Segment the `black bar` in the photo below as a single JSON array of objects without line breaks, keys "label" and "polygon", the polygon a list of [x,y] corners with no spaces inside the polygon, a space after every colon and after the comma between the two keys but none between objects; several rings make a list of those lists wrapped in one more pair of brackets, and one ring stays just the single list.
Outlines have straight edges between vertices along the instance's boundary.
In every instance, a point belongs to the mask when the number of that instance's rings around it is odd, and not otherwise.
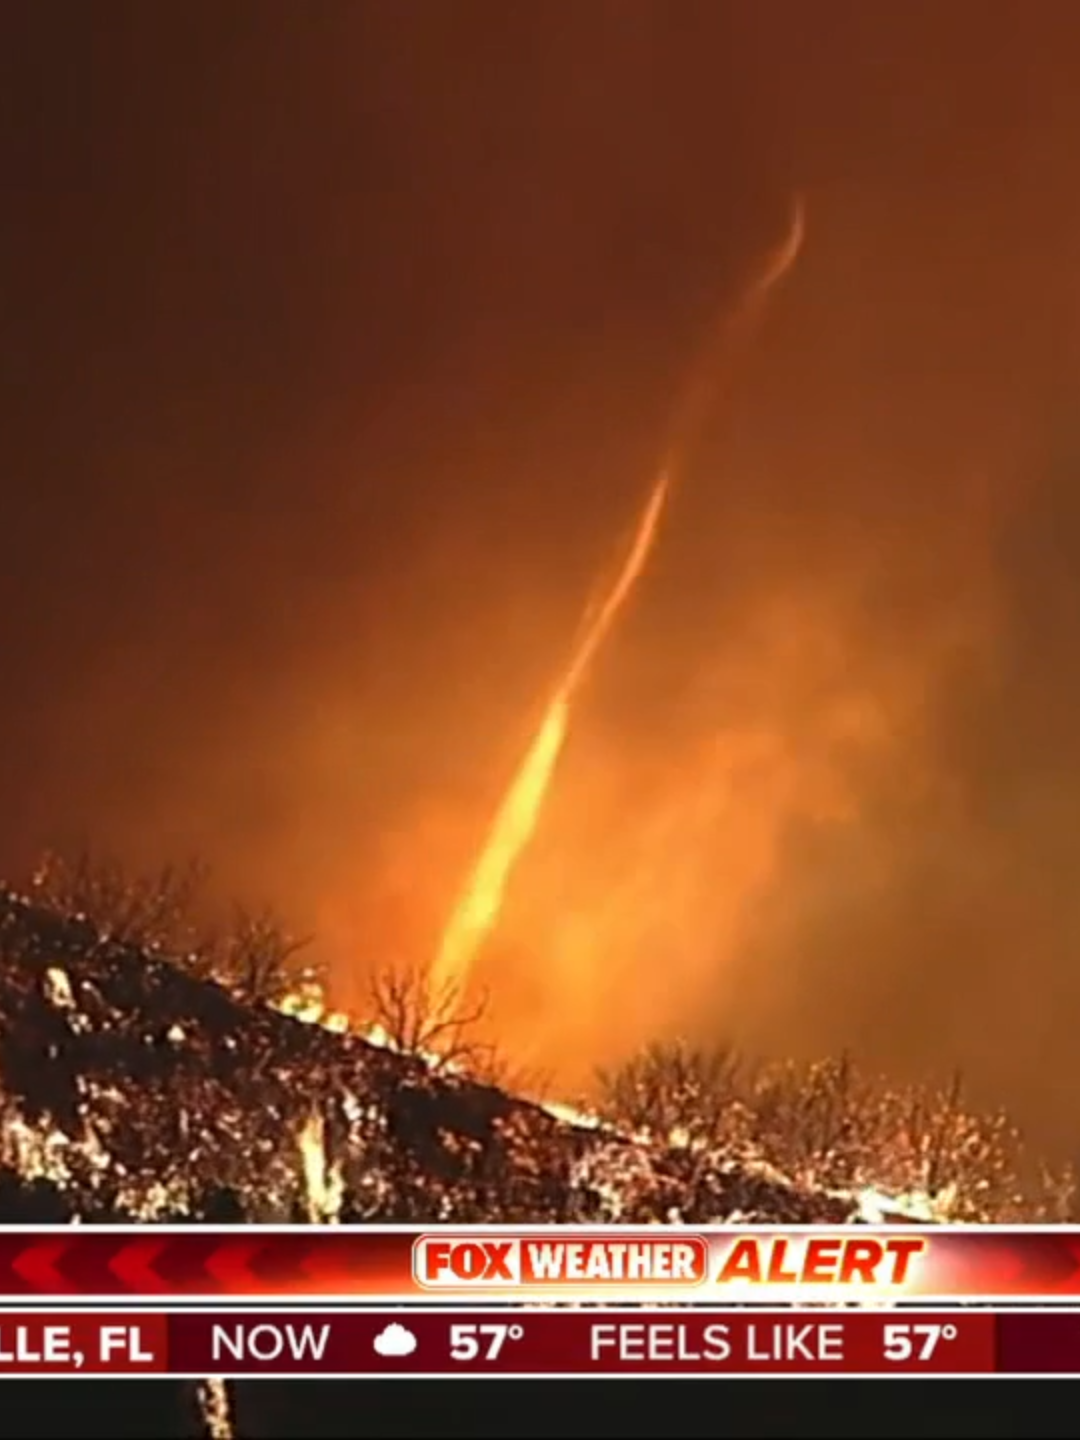
[{"label": "black bar", "polygon": [[1075,1435],[1080,1386],[1075,1381],[941,1380],[786,1380],[773,1377],[760,1380],[678,1380],[422,1382],[410,1385],[369,1382],[306,1382],[306,1387],[252,1382],[237,1385],[238,1430],[248,1440],[298,1440],[302,1437],[413,1437],[417,1440],[450,1440],[506,1436],[510,1440],[542,1440],[561,1434],[628,1440],[717,1440],[721,1437],[822,1437],[878,1437],[882,1440],[922,1435],[1027,1440]]},{"label": "black bar", "polygon": [[[471,1381],[392,1382],[243,1382],[230,1388],[236,1435],[244,1440],[345,1439],[474,1440],[544,1440],[563,1433],[601,1440],[720,1440],[744,1436],[759,1440],[845,1440],[859,1436],[898,1440],[925,1434],[967,1440],[1051,1440],[1076,1434],[1077,1381],[941,1380],[786,1380],[773,1377],[759,1380]],[[8,1381],[5,1413],[17,1417],[15,1433],[30,1440],[96,1440],[100,1437],[174,1437],[203,1435],[193,1387],[170,1381],[77,1381]]]}]

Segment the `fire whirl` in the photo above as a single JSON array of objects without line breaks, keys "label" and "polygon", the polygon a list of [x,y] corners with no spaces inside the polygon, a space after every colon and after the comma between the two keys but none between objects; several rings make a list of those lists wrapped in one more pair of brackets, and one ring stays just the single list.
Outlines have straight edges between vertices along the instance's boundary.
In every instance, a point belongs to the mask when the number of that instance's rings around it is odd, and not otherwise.
[{"label": "fire whirl", "polygon": [[640,576],[652,549],[669,489],[669,472],[662,471],[643,513],[626,560],[616,582],[584,633],[520,768],[503,801],[463,899],[445,931],[431,979],[436,994],[463,987],[478,949],[497,921],[510,873],[534,832],[568,729],[573,694]]},{"label": "fire whirl", "polygon": [[444,930],[429,979],[434,994],[461,993],[467,985],[479,950],[498,922],[510,876],[534,835],[569,729],[573,699],[592,662],[624,608],[650,558],[673,485],[679,477],[722,378],[724,349],[730,349],[730,341],[758,319],[765,301],[794,265],[802,246],[805,226],[802,205],[796,201],[789,230],[745,292],[733,313],[725,308],[706,352],[695,367],[679,405],[663,459],[639,519],[623,566],[599,606],[586,612],[581,637],[545,711],[535,735],[497,811],[467,885]]}]

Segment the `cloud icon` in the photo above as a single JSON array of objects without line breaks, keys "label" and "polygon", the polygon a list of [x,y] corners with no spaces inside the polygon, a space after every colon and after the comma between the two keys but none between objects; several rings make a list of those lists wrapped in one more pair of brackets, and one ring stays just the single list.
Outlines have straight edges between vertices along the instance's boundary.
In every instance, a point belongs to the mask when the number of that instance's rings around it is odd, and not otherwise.
[{"label": "cloud icon", "polygon": [[384,1357],[405,1357],[414,1353],[418,1344],[415,1334],[401,1324],[390,1323],[374,1338],[373,1347],[377,1354]]}]

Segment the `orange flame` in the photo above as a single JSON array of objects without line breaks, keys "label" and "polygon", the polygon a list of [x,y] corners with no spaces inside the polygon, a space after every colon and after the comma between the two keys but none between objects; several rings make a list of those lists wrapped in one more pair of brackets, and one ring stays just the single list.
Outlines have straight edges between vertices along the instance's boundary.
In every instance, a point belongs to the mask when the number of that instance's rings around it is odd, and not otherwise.
[{"label": "orange flame", "polygon": [[477,951],[497,921],[511,870],[532,836],[567,732],[569,717],[569,698],[562,690],[551,701],[527,753],[498,810],[481,853],[465,891],[444,932],[429,981],[436,994],[446,994],[460,986],[467,977]]},{"label": "orange flame", "polygon": [[[537,732],[497,812],[467,886],[444,931],[429,979],[437,993],[463,989],[480,948],[498,921],[510,875],[534,834],[568,730],[573,696],[640,577],[653,549],[668,497],[716,388],[716,358],[711,347],[698,364],[681,402],[665,458],[637,524],[625,562],[598,609],[587,611],[581,638],[545,712]],[[731,326],[757,318],[762,303],[792,267],[801,248],[804,231],[803,207],[797,198],[788,231],[743,296],[734,316],[725,311],[718,334],[727,339]]]},{"label": "orange flame", "polygon": [[510,872],[534,833],[568,729],[572,697],[643,570],[654,543],[668,491],[669,476],[666,470],[656,482],[640,519],[624,565],[598,611],[586,627],[533,740],[499,808],[465,892],[445,929],[431,976],[431,985],[438,994],[464,983],[477,951],[498,920]]}]

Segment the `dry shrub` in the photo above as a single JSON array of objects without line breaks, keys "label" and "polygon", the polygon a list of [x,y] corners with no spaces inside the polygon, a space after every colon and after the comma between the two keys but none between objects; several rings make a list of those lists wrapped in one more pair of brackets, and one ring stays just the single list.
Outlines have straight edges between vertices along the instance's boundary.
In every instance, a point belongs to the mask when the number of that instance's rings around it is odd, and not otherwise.
[{"label": "dry shrub", "polygon": [[619,1127],[696,1145],[753,1152],[801,1185],[822,1190],[876,1189],[890,1196],[923,1195],[942,1214],[956,1221],[1066,1221],[1074,1214],[1075,1185],[1071,1170],[1048,1167],[1029,1151],[1020,1132],[1003,1112],[983,1113],[966,1106],[959,1075],[943,1086],[899,1086],[860,1071],[849,1055],[813,1062],[747,1067],[730,1050],[700,1051],[676,1044],[654,1046],[616,1071],[600,1076],[601,1112]]},{"label": "dry shrub", "polygon": [[200,946],[200,938],[194,917],[209,877],[208,869],[196,860],[182,866],[168,866],[145,875],[133,875],[116,859],[83,850],[73,853],[46,851],[34,869],[29,888],[31,900],[42,907],[60,915],[88,920],[104,939],[111,939],[152,952],[183,955]]},{"label": "dry shrub", "polygon": [[674,1135],[693,1146],[730,1143],[744,1137],[744,1115],[740,1100],[740,1062],[733,1050],[702,1051],[678,1042],[652,1045],[617,1070],[599,1074],[604,1113],[629,1132],[667,1141]]},{"label": "dry shrub", "polygon": [[431,1071],[463,1071],[472,1074],[494,1062],[490,1047],[477,1040],[476,1027],[482,1022],[487,1008],[486,995],[468,1003],[461,988],[455,981],[433,985],[424,966],[385,966],[369,981],[366,1022],[378,1032],[383,1042],[397,1052],[423,1059]]},{"label": "dry shrub", "polygon": [[[938,1211],[955,1220],[1070,1221],[1077,1215],[1072,1171],[1044,1166],[1004,1113],[983,1113],[966,1105],[959,1076],[942,1086],[899,1086],[865,1074],[846,1056],[804,1064],[748,1066],[729,1048],[702,1051],[682,1044],[657,1044],[600,1079],[601,1113],[621,1129],[685,1149],[766,1161],[798,1184],[821,1191],[872,1188],[893,1196],[917,1194],[934,1201]],[[83,852],[70,857],[50,852],[40,862],[27,887],[32,904],[56,915],[86,921],[99,936],[169,959],[197,976],[215,979],[246,1002],[273,1002],[319,974],[301,958],[306,943],[293,938],[272,912],[235,911],[230,923],[215,930],[200,922],[207,871],[197,863],[133,877],[120,864]],[[423,1059],[428,1070],[536,1094],[527,1076],[515,1075],[494,1046],[477,1038],[487,1002],[468,1003],[455,984],[433,988],[425,969],[387,968],[371,982],[368,1017],[391,1049]]]},{"label": "dry shrub", "polygon": [[300,959],[309,941],[294,937],[270,909],[252,911],[236,906],[228,923],[214,927],[204,918],[212,909],[204,900],[210,869],[197,860],[136,876],[114,859],[83,850],[72,854],[48,851],[38,863],[27,886],[32,903],[58,915],[86,920],[101,937],[137,948],[151,955],[161,955],[197,977],[215,980],[245,1002],[272,1003],[305,982],[318,978],[317,967]]}]

